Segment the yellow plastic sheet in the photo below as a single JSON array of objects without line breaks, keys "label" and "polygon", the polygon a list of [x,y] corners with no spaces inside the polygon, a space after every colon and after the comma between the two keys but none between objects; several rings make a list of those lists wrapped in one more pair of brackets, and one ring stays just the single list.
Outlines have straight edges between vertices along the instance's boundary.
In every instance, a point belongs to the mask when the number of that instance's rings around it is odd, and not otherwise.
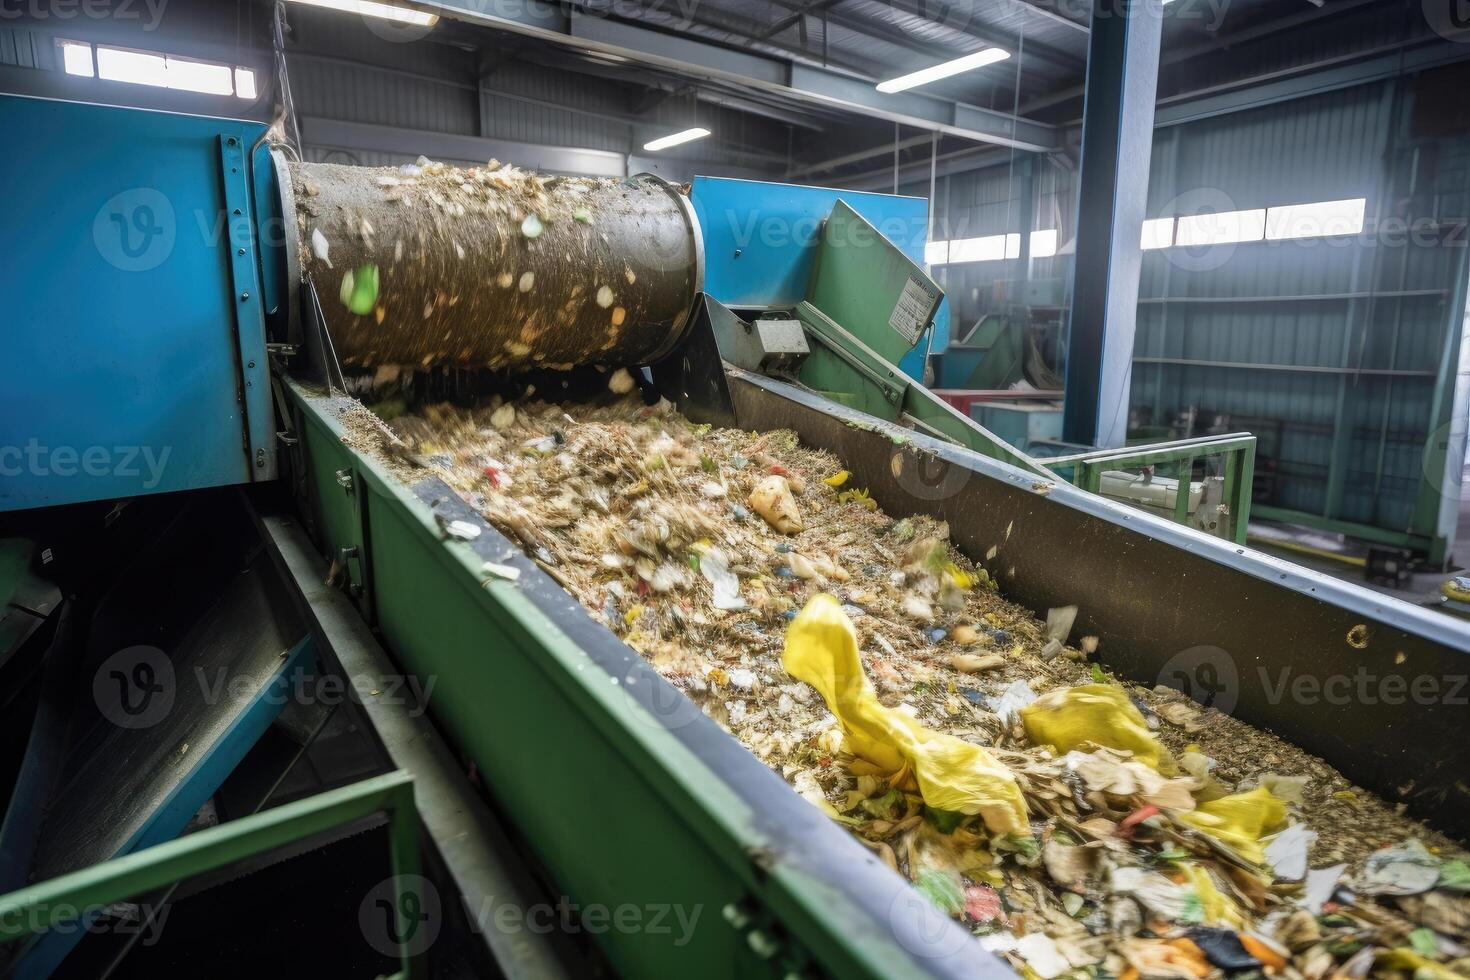
[{"label": "yellow plastic sheet", "polygon": [[1259,786],[1252,790],[1199,804],[1195,810],[1178,814],[1177,819],[1227,844],[1245,858],[1258,865],[1264,863],[1265,857],[1261,839],[1284,829],[1287,819],[1287,807],[1266,789]]},{"label": "yellow plastic sheet", "polygon": [[1236,904],[1220,890],[1210,872],[1204,868],[1191,862],[1181,864],[1181,870],[1194,890],[1200,902],[1203,922],[1210,925],[1222,925],[1238,930],[1244,928],[1245,922]]},{"label": "yellow plastic sheet", "polygon": [[1029,833],[1026,806],[1019,787],[1009,770],[981,748],[954,737],[927,729],[906,714],[881,705],[859,659],[856,632],[837,599],[825,593],[814,596],[786,631],[783,662],[787,672],[817,689],[842,725],[850,751],[890,774],[912,770],[926,804],[932,808],[980,816],[992,833]]},{"label": "yellow plastic sheet", "polygon": [[1090,684],[1052,691],[1021,710],[1020,716],[1028,738],[1035,744],[1053,746],[1060,755],[1075,750],[1086,750],[1086,744],[1131,752],[1138,761],[1165,775],[1173,775],[1178,771],[1175,761],[1166,748],[1152,735],[1143,717],[1121,688],[1105,684]]},{"label": "yellow plastic sheet", "polygon": [[1374,958],[1374,971],[1388,971],[1410,975],[1415,978],[1426,978],[1426,980],[1460,980],[1461,976],[1445,965],[1429,959],[1406,947],[1402,947],[1377,953]]}]

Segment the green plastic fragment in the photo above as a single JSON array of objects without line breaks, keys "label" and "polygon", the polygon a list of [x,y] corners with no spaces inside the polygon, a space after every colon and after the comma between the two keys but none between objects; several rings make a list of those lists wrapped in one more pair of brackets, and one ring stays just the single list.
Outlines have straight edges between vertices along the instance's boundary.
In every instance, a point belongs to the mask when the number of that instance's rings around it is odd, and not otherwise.
[{"label": "green plastic fragment", "polygon": [[357,315],[365,315],[372,312],[376,304],[379,290],[379,267],[370,263],[344,273],[339,292],[339,299],[348,310]]},{"label": "green plastic fragment", "polygon": [[1428,958],[1437,958],[1439,954],[1439,948],[1436,936],[1432,929],[1425,927],[1420,927],[1409,932],[1408,939],[1413,950],[1421,956]]},{"label": "green plastic fragment", "polygon": [[950,915],[958,915],[964,907],[964,892],[957,877],[938,869],[928,868],[920,872],[916,885],[917,889],[938,907]]},{"label": "green plastic fragment", "polygon": [[1440,870],[1440,877],[1437,887],[1442,889],[1460,892],[1470,892],[1470,867],[1464,860],[1456,859],[1443,863]]},{"label": "green plastic fragment", "polygon": [[966,815],[960,812],[945,810],[926,806],[924,808],[925,817],[932,826],[942,834],[952,834],[964,819]]}]

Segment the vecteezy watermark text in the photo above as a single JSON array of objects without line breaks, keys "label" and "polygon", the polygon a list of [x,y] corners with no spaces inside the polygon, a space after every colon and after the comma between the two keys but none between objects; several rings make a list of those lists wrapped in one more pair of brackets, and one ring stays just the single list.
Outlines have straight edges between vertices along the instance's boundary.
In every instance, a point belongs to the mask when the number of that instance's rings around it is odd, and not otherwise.
[{"label": "vecteezy watermark text", "polygon": [[130,478],[143,477],[142,488],[151,490],[159,485],[172,450],[171,446],[110,446],[95,445],[81,448],[69,445],[49,446],[32,437],[23,445],[0,445],[0,477],[34,476],[39,477],[117,477]]}]

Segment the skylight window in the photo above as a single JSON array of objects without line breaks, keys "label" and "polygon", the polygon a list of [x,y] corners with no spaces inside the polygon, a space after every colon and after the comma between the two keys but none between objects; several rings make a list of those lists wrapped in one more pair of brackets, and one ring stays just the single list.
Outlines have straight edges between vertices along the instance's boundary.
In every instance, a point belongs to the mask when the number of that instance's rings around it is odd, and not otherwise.
[{"label": "skylight window", "polygon": [[1366,200],[1359,198],[1270,208],[1267,213],[1265,236],[1268,240],[1284,240],[1355,235],[1362,231],[1364,219]]},{"label": "skylight window", "polygon": [[1265,236],[1266,209],[1247,210],[1183,216],[1178,218],[1174,245],[1182,247],[1203,246],[1261,241]]},{"label": "skylight window", "polygon": [[60,41],[64,69],[68,74],[197,93],[255,99],[257,95],[254,70],[153,52],[71,41]]}]

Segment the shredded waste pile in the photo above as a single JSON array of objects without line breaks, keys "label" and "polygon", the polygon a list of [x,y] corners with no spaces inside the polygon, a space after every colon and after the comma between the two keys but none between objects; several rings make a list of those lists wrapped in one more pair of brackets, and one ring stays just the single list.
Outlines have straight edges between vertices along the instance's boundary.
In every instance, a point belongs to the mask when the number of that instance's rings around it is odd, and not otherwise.
[{"label": "shredded waste pile", "polygon": [[[926,518],[890,519],[832,455],[802,447],[791,432],[751,433],[689,424],[665,402],[649,408],[631,397],[603,407],[496,402],[474,411],[438,406],[382,424],[349,424],[349,440],[434,471],[743,745],[1027,977],[1203,978],[1221,976],[1450,978],[1470,975],[1470,867],[1456,845],[1407,818],[1301,750],[1163,687],[1150,689],[1117,680],[1088,659],[1099,647],[1095,637],[1068,644],[1077,609],[1053,609],[1043,621],[1002,598],[1008,540],[998,540],[977,565],[950,544],[946,525]],[[625,374],[611,379],[614,392],[631,389]]]}]

